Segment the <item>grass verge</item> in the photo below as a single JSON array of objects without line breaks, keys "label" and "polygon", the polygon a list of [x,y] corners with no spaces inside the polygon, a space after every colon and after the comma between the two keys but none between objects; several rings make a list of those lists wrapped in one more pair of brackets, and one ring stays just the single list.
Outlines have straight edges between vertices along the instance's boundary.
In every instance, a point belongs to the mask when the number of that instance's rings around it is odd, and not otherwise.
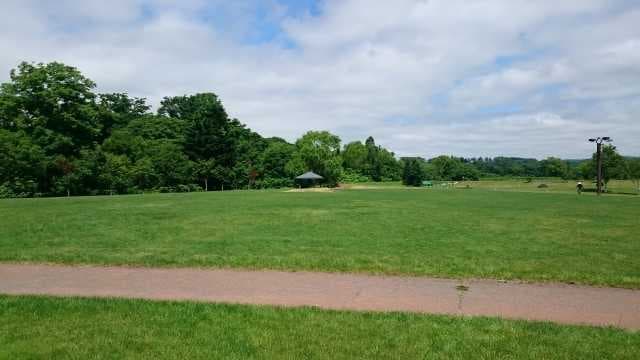
[{"label": "grass verge", "polygon": [[0,358],[12,359],[43,358],[69,358],[230,359],[370,359],[374,358],[419,359],[519,358],[524,359],[560,358],[565,359],[636,359],[640,357],[640,334],[609,328],[563,326],[546,323],[504,320],[489,318],[465,318],[395,313],[367,313],[328,311],[306,308],[289,309],[252,306],[132,300],[0,296]]}]

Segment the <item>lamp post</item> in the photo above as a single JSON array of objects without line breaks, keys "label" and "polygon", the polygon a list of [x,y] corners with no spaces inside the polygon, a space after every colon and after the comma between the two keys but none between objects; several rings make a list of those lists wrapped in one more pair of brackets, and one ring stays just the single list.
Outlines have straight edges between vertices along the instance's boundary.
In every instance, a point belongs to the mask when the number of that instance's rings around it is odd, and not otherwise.
[{"label": "lamp post", "polygon": [[602,191],[602,146],[604,142],[610,142],[613,140],[609,137],[599,137],[595,138],[591,138],[587,140],[590,142],[595,142],[597,147],[596,146],[597,168],[597,195],[601,195]]}]

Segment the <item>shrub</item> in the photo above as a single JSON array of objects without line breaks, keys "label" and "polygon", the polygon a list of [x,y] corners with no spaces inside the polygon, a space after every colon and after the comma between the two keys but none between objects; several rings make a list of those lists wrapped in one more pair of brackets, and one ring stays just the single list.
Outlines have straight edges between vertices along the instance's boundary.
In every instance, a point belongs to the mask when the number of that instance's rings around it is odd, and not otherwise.
[{"label": "shrub", "polygon": [[548,185],[547,185],[543,183],[541,184],[540,184],[536,187],[539,188],[548,188]]},{"label": "shrub", "polygon": [[371,179],[367,176],[361,174],[351,169],[348,169],[343,172],[341,179],[342,182],[349,183],[361,183],[371,181]]}]

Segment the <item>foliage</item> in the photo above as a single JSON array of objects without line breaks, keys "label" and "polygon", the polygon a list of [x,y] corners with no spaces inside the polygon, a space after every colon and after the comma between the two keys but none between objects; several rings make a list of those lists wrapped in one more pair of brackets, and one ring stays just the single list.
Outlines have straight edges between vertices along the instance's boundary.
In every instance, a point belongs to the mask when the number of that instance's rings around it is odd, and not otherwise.
[{"label": "foliage", "polygon": [[550,157],[541,161],[540,164],[541,175],[545,177],[559,177],[564,179],[568,177],[569,171],[568,164],[562,160],[554,157]]},{"label": "foliage", "polygon": [[[605,184],[608,184],[611,179],[618,178],[625,178],[625,160],[617,151],[615,146],[607,144],[602,146],[602,177]],[[590,163],[591,167],[590,173],[597,174],[597,153],[594,152]]]},{"label": "foliage", "polygon": [[[503,157],[466,159],[449,156],[439,156],[427,161],[420,159],[420,172],[413,162],[410,167],[392,152],[377,144],[373,137],[341,146],[340,137],[325,131],[309,131],[293,144],[279,138],[265,138],[248,128],[237,119],[230,118],[218,96],[211,92],[163,98],[155,115],[144,98],[132,97],[123,92],[95,94],[96,84],[75,68],[60,63],[36,64],[23,62],[11,71],[9,81],[0,85],[0,184],[3,197],[14,197],[136,193],[143,191],[169,191],[191,189],[195,183],[208,190],[292,186],[294,177],[311,170],[322,175],[329,186],[335,186],[340,181],[356,182],[369,181],[399,181],[408,170],[416,180],[419,173],[422,178],[438,180],[475,180],[483,176],[529,176],[592,177],[593,162],[575,163],[553,158],[542,160]],[[605,179],[628,177],[629,172],[614,149],[605,148]]]},{"label": "foliage", "polygon": [[395,155],[384,148],[375,144],[375,140],[371,137],[368,137],[363,145],[359,140],[345,145],[342,155],[344,169],[350,172],[350,174],[358,174],[372,181],[390,181],[401,180],[402,164],[396,159]]},{"label": "foliage", "polygon": [[420,160],[416,159],[407,159],[404,164],[404,168],[402,180],[403,184],[409,186],[421,186],[424,179],[424,172]]},{"label": "foliage", "polygon": [[11,82],[3,84],[0,90],[0,126],[6,129],[23,131],[32,137],[34,143],[42,147],[47,155],[71,156],[79,153],[82,148],[90,147],[96,141],[100,140],[100,135],[104,129],[104,124],[99,123],[93,90],[96,84],[86,78],[75,68],[59,63],[39,64],[35,65],[23,62],[10,75]]},{"label": "foliage", "polygon": [[342,160],[340,156],[340,138],[326,131],[309,131],[296,141],[296,149],[299,157],[291,160],[299,162],[297,164],[303,164],[305,171],[312,171],[324,177],[324,181],[330,186],[336,186],[341,176],[342,168]]},{"label": "foliage", "polygon": [[640,158],[634,158],[632,159],[625,159],[625,170],[628,178],[632,180],[635,185],[637,193],[640,193]]}]

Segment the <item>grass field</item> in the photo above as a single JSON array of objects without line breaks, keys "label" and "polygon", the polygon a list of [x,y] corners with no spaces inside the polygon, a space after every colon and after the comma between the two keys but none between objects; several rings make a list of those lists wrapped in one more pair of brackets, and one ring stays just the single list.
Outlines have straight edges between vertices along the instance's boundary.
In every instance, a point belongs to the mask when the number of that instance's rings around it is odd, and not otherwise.
[{"label": "grass field", "polygon": [[0,296],[0,316],[4,324],[0,328],[0,359],[63,358],[236,359],[372,359],[376,358],[421,359],[519,358],[524,359],[560,358],[565,359],[636,359],[640,357],[640,334],[608,328],[565,326],[542,323],[481,318],[465,318],[393,313],[363,313],[328,311],[307,308],[289,309],[232,305],[74,298],[7,297]]},{"label": "grass field", "polygon": [[[493,179],[485,179],[478,181],[434,182],[433,189],[445,190],[450,189],[467,189],[465,188],[499,191],[533,192],[538,193],[560,193],[575,194],[577,182],[574,180],[563,180],[559,178],[533,178],[530,182],[524,179],[502,178],[497,178]],[[610,192],[607,196],[616,195],[640,195],[640,191],[632,181],[626,180],[611,180],[607,187]],[[369,183],[346,184],[346,188],[359,189],[399,189],[406,188],[399,182],[386,182],[382,183],[368,182]],[[595,183],[584,181],[585,191],[583,196],[595,196]],[[545,187],[538,187],[542,185]]]},{"label": "grass field", "polygon": [[392,188],[375,190],[344,190],[331,193],[289,193],[281,191],[250,191],[98,197],[0,200],[0,261],[151,266],[193,266],[259,268],[487,278],[561,281],[635,288],[640,288],[640,198],[633,196],[578,196],[572,193],[538,193],[482,190],[478,189],[445,191],[396,189]]}]

